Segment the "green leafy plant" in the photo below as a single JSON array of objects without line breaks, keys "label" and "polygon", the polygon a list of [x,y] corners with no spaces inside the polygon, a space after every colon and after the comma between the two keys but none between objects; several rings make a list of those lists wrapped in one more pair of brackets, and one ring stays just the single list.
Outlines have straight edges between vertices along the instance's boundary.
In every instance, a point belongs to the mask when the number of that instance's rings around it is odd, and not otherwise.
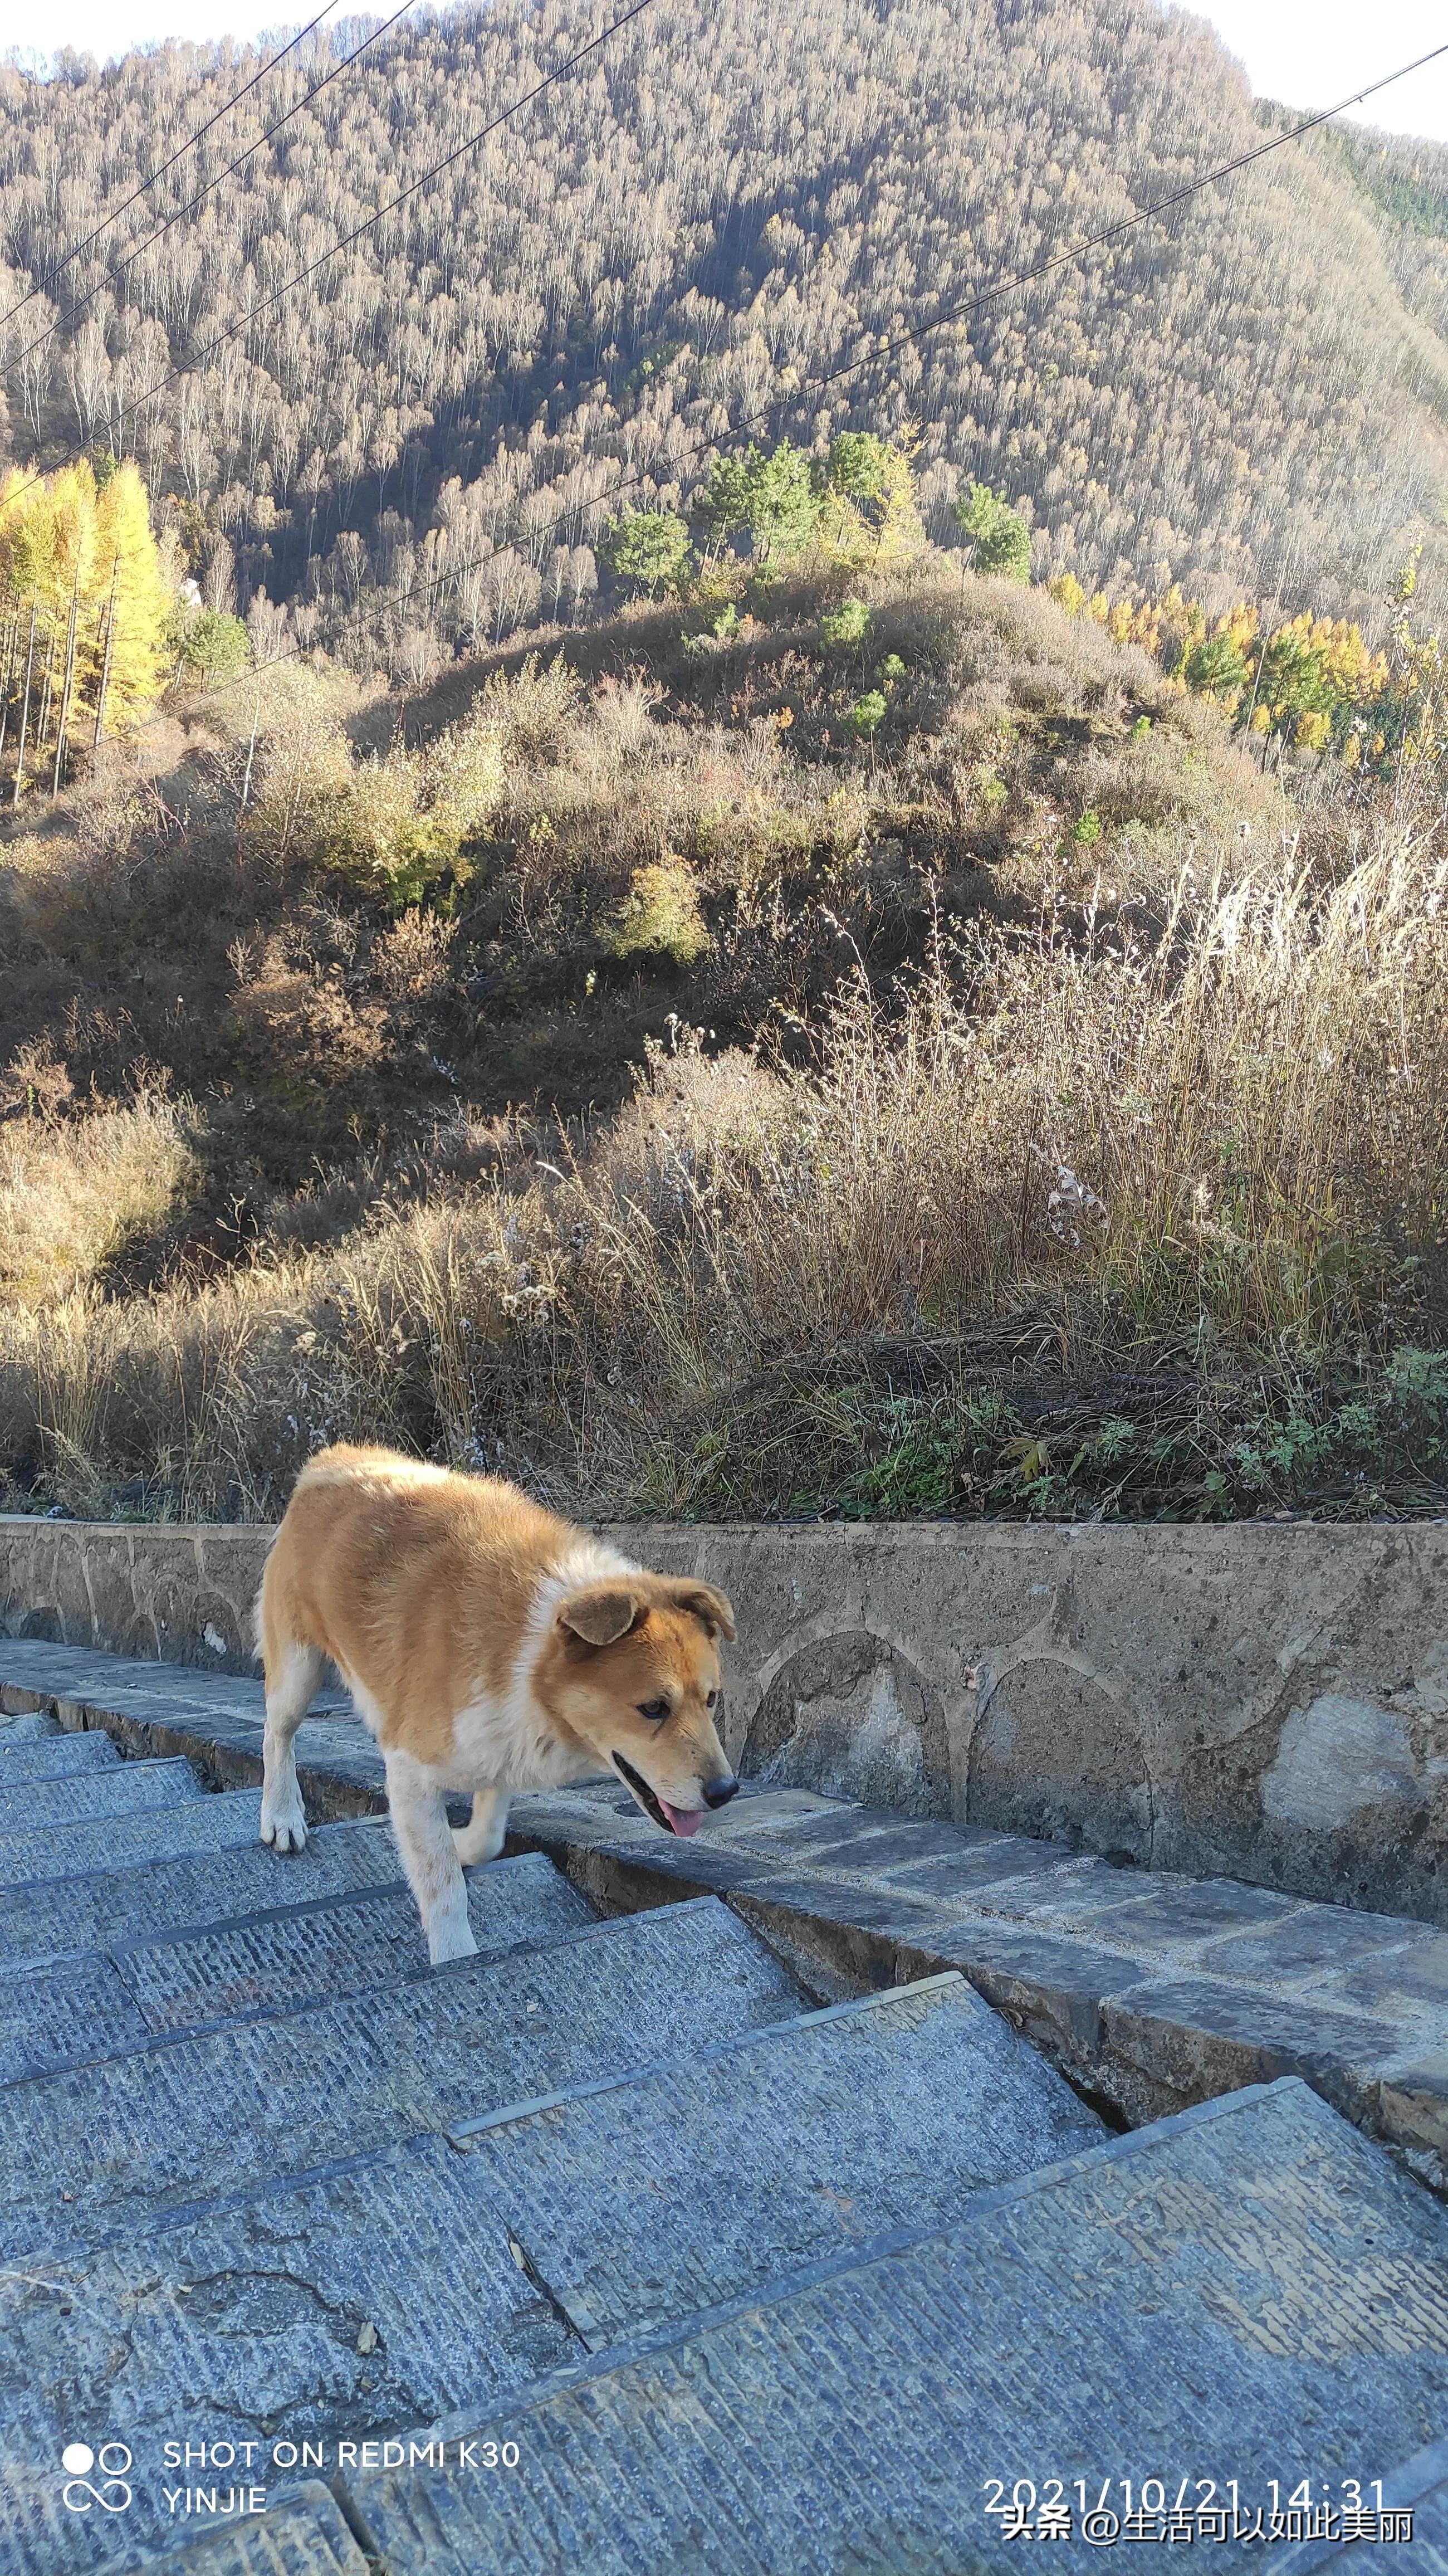
[{"label": "green leafy plant", "polygon": [[710,941],[696,883],[684,860],[673,853],[635,870],[628,893],[604,924],[602,935],[604,947],[617,959],[656,958],[684,968],[694,963]]},{"label": "green leafy plant", "polygon": [[866,603],[850,596],[820,618],[821,633],[826,644],[837,647],[855,646],[864,640],[871,626],[871,612]]},{"label": "green leafy plant", "polygon": [[955,504],[951,512],[963,534],[972,541],[975,570],[1028,584],[1031,573],[1031,533],[1023,517],[1010,506],[1004,495],[976,480],[963,500]]},{"label": "green leafy plant", "polygon": [[863,739],[871,739],[887,712],[887,700],[880,690],[872,690],[862,694],[854,703],[848,712],[847,721],[853,731]]}]

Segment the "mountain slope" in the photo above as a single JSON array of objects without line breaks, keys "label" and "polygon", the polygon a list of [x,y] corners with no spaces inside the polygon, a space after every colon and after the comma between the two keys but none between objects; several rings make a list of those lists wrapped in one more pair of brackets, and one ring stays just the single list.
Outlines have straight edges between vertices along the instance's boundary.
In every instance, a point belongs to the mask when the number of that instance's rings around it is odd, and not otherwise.
[{"label": "mountain slope", "polygon": [[[669,0],[279,304],[273,292],[607,22],[580,0],[507,3],[409,21],[123,273],[139,209],[67,272],[61,330],[24,355],[58,307],[39,294],[4,330],[11,453],[50,462],[88,443],[135,449],[219,601],[291,600],[305,636],[368,593],[508,542],[509,554],[442,595],[432,641],[483,640],[587,592],[603,496],[621,467],[688,493],[700,447],[766,402],[772,431],[812,442],[839,427],[921,425],[921,491],[932,533],[971,474],[1001,483],[1034,514],[1038,575],[1069,567],[1090,585],[1190,583],[1360,612],[1428,526],[1422,596],[1437,596],[1448,371],[1431,237],[1408,231],[1369,141],[1295,144],[1153,226],[894,357],[870,355],[881,341],[1250,148],[1272,120],[1205,23],[1137,0],[806,0],[784,12],[756,0]],[[104,70],[70,57],[52,82],[0,70],[0,302],[7,307],[247,74],[251,57],[175,45]],[[227,163],[254,129],[251,101],[155,192],[163,213]],[[251,309],[252,324],[133,416],[126,404]],[[304,50],[263,87],[267,119],[300,96],[319,66]],[[817,399],[806,381],[863,356],[861,372]]]}]

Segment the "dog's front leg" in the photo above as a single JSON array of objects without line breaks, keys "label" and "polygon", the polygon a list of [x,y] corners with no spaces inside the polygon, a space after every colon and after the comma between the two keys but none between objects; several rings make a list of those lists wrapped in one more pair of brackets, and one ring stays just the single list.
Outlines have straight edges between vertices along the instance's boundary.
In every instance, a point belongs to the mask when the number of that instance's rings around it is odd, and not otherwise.
[{"label": "dog's front leg", "polygon": [[427,1937],[431,1963],[435,1964],[475,1954],[477,1946],[469,1924],[466,1887],[447,1817],[445,1794],[426,1771],[406,1752],[387,1750],[385,1760],[392,1826]]},{"label": "dog's front leg", "polygon": [[266,1667],[266,1714],[263,1744],[263,1785],[260,1812],[260,1839],[282,1853],[302,1851],[307,1841],[307,1826],[295,1767],[294,1740],[315,1692],[323,1661],[320,1651],[304,1643],[292,1642],[268,1652]]},{"label": "dog's front leg", "polygon": [[458,1861],[464,1868],[492,1861],[501,1851],[505,1840],[511,1793],[497,1786],[477,1789],[473,1796],[470,1823],[465,1827],[452,1829],[452,1840]]}]

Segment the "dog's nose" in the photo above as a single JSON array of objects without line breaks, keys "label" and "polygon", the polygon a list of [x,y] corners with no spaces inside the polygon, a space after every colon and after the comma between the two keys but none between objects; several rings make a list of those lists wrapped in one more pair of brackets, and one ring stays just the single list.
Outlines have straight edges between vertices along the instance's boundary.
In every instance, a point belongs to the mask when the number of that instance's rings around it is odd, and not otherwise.
[{"label": "dog's nose", "polygon": [[706,1805],[711,1809],[721,1808],[731,1801],[737,1793],[740,1784],[737,1777],[726,1776],[723,1780],[703,1785],[702,1793]]}]

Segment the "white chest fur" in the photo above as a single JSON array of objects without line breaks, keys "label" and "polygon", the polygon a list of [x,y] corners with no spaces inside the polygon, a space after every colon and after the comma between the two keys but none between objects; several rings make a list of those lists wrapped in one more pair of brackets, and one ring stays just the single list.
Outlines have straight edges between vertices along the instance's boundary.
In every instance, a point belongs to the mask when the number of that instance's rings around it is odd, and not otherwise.
[{"label": "white chest fur", "polygon": [[562,1601],[583,1586],[637,1570],[620,1552],[592,1539],[580,1541],[539,1584],[515,1656],[507,1687],[502,1693],[479,1689],[454,1718],[452,1753],[445,1765],[434,1766],[438,1783],[457,1790],[499,1785],[514,1791],[557,1787],[607,1775],[606,1767],[571,1739],[561,1739],[533,1694],[533,1673]]}]

